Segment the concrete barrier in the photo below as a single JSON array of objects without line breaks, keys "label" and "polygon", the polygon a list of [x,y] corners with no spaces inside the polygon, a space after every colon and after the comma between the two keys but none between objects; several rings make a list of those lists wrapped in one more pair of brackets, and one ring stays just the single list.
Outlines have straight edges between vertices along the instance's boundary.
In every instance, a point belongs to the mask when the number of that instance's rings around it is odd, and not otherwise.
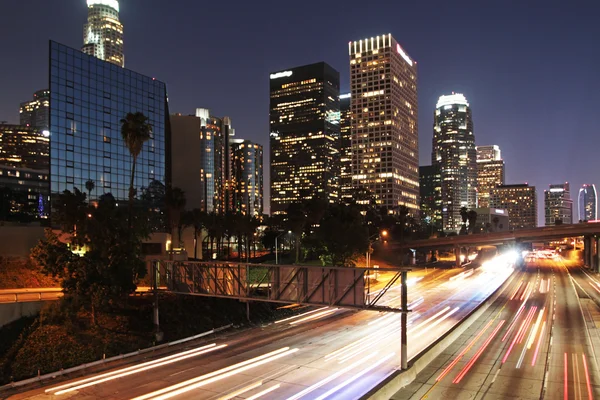
[{"label": "concrete barrier", "polygon": [[24,302],[4,303],[0,303],[0,327],[6,325],[23,317],[30,316],[38,315],[45,301],[34,301],[32,302]]},{"label": "concrete barrier", "polygon": [[513,273],[496,291],[492,293],[488,299],[475,308],[463,321],[456,325],[443,336],[409,361],[409,366],[407,370],[403,371],[396,371],[389,376],[377,386],[361,398],[363,400],[388,400],[400,390],[414,381],[419,373],[467,330],[489,307],[511,283],[517,274]]}]

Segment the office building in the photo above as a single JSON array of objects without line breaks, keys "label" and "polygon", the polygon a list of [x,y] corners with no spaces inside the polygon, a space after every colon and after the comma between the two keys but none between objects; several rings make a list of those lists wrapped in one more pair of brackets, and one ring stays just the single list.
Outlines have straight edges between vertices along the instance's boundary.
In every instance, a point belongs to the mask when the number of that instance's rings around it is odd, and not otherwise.
[{"label": "office building", "polygon": [[477,158],[477,199],[478,207],[483,208],[489,207],[490,190],[505,183],[505,164],[501,156],[501,152],[499,146],[495,145],[489,146],[476,146]]},{"label": "office building", "polygon": [[48,170],[42,170],[0,165],[0,221],[8,221],[29,222],[38,219],[47,219],[49,211],[49,197]]},{"label": "office building", "polygon": [[290,204],[321,197],[330,202],[336,202],[339,197],[339,165],[340,117],[339,94],[339,72],[324,62],[283,70],[270,74],[270,184],[271,215],[285,214],[287,208]]},{"label": "office building", "polygon": [[352,109],[353,186],[367,189],[374,195],[377,205],[385,207],[392,213],[398,206],[406,206],[413,217],[418,217],[419,197],[417,69],[417,64],[392,36],[388,34],[349,43]]},{"label": "office building", "polygon": [[440,167],[442,183],[441,187],[443,227],[445,231],[459,231],[462,224],[462,219],[460,213],[461,208],[465,207],[470,210],[476,208],[477,167],[475,142],[471,110],[468,102],[463,94],[453,93],[449,95],[441,95],[437,103],[434,118],[434,128],[432,154],[432,164]]},{"label": "office building", "polygon": [[84,44],[81,51],[87,54],[119,66],[124,68],[123,37],[123,25],[119,20],[119,0],[87,0],[88,10],[88,18],[87,22],[84,26],[83,38]]},{"label": "office building", "polygon": [[499,186],[491,190],[490,201],[490,208],[494,208],[507,210],[509,217],[509,228],[513,230],[537,228],[537,199],[535,187],[527,184],[512,184]]},{"label": "office building", "polygon": [[44,170],[48,170],[49,166],[49,131],[45,130],[44,131],[31,127],[16,125],[0,125],[0,165],[18,168],[22,168]]},{"label": "office building", "polygon": [[232,207],[232,198],[229,187],[230,173],[230,159],[229,140],[235,133],[229,117],[220,118],[211,115],[210,110],[203,108],[197,108],[195,115],[184,116],[180,114],[171,115],[170,119],[172,135],[172,180],[173,186],[181,188],[186,194],[186,208],[191,209],[197,208],[205,212],[224,213]]},{"label": "office building", "polygon": [[48,89],[35,92],[33,96],[33,100],[21,103],[20,106],[20,125],[28,127],[36,128],[42,131],[49,129],[50,109],[50,93]]},{"label": "office building", "polygon": [[573,224],[573,202],[570,195],[570,186],[568,182],[563,184],[551,184],[548,190],[544,190],[545,220],[545,225],[548,226],[563,224]]},{"label": "office building", "polygon": [[474,210],[477,214],[477,227],[481,229],[483,233],[492,232],[504,232],[509,230],[510,220],[509,211],[504,209],[490,208],[478,208]]},{"label": "office building", "polygon": [[254,143],[248,140],[236,139],[232,139],[230,147],[231,154],[230,158],[231,162],[231,190],[233,201],[233,207],[231,211],[255,217],[262,217],[263,213],[263,147],[259,144]]},{"label": "office building", "polygon": [[352,122],[351,105],[351,93],[346,93],[340,95],[340,149],[340,198],[347,201],[351,201],[353,196],[352,173],[352,131],[351,126]]},{"label": "office building", "polygon": [[421,211],[421,219],[424,226],[434,228],[439,230],[442,226],[442,209],[441,186],[441,175],[439,165],[431,165],[427,166],[420,166],[419,169],[420,207]]},{"label": "office building", "polygon": [[597,221],[597,194],[596,189],[594,184],[585,184],[579,189],[578,204],[578,213],[579,221]]},{"label": "office building", "polygon": [[170,136],[166,85],[158,80],[101,60],[55,42],[50,42],[50,126],[50,195],[77,188],[84,190],[86,180],[95,181],[95,189],[92,193],[92,199],[106,193],[111,193],[118,200],[127,200],[131,176],[132,158],[121,136],[121,120],[129,113],[141,112],[148,118],[148,122],[152,127],[152,136],[144,145],[137,159],[134,181],[134,186],[139,197],[142,188],[148,187],[150,182],[156,180],[166,185],[170,183]]}]

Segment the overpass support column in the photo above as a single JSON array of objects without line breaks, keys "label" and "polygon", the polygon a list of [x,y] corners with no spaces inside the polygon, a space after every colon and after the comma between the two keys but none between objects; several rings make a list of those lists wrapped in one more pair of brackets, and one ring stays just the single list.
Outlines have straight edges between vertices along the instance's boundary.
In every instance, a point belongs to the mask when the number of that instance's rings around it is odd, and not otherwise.
[{"label": "overpass support column", "polygon": [[595,237],[591,238],[595,245],[596,251],[594,255],[593,256],[593,262],[591,268],[594,273],[596,273],[600,272],[600,238],[593,236]]},{"label": "overpass support column", "polygon": [[592,243],[591,238],[590,236],[584,236],[584,240],[583,241],[584,245],[583,254],[583,262],[585,267],[590,268],[591,268],[591,257],[592,251],[591,247]]},{"label": "overpass support column", "polygon": [[454,251],[455,253],[455,266],[458,267],[456,268],[461,267],[461,247],[456,247]]}]

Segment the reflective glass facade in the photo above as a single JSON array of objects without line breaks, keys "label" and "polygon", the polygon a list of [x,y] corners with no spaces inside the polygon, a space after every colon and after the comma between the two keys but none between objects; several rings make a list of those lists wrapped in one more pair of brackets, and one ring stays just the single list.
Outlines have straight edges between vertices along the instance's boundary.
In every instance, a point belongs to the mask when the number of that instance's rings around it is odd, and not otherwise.
[{"label": "reflective glass facade", "polygon": [[594,184],[584,184],[579,191],[578,205],[579,215],[579,221],[593,221],[597,220],[597,194],[596,189]]},{"label": "reflective glass facade", "polygon": [[441,188],[441,175],[439,165],[431,165],[429,166],[423,166],[419,167],[420,198],[421,218],[423,225],[427,227],[432,227],[440,230],[442,226],[442,211]]},{"label": "reflective glass facade", "polygon": [[352,196],[352,130],[351,98],[351,93],[348,93],[340,95],[340,196],[342,199],[351,200]]},{"label": "reflective glass facade", "polygon": [[391,211],[400,206],[406,206],[413,217],[418,217],[419,199],[417,63],[409,57],[391,34],[349,42],[352,108],[353,186],[370,190],[375,198],[378,206],[386,207]]},{"label": "reflective glass facade", "polygon": [[465,207],[469,210],[476,208],[477,167],[475,141],[471,111],[469,104],[463,94],[453,94],[439,97],[434,116],[434,128],[432,152],[432,165],[438,165],[441,173],[441,186],[443,229],[449,232],[460,230],[462,223],[460,212],[461,208]]},{"label": "reflective glass facade", "polygon": [[527,184],[516,184],[512,185],[503,185],[491,190],[490,201],[490,208],[504,209],[508,211],[509,217],[509,225],[511,230],[537,228],[537,203],[536,188]]},{"label": "reflective glass facade", "polygon": [[289,204],[320,197],[332,202],[337,201],[339,194],[339,138],[340,134],[339,81],[339,72],[322,62],[270,74],[270,112],[271,214],[284,214]]},{"label": "reflective glass facade", "polygon": [[153,130],[152,138],[145,143],[137,160],[134,184],[139,194],[142,187],[147,187],[153,179],[166,184],[170,177],[168,163],[170,140],[168,120],[168,109],[165,83],[101,60],[55,42],[50,42],[50,90],[51,94],[50,145],[50,186],[52,195],[74,187],[84,190],[86,180],[94,180],[96,188],[92,193],[92,199],[109,192],[119,200],[127,200],[131,171],[132,158],[122,139],[120,121],[127,113],[141,112],[148,117]]}]

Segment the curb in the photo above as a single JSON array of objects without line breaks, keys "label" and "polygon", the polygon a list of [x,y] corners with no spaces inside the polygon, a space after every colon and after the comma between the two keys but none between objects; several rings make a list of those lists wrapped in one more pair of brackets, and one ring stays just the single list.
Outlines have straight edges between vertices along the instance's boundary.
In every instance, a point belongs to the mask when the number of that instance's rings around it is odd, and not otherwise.
[{"label": "curb", "polygon": [[217,328],[189,337],[151,347],[124,354],[119,355],[104,359],[95,361],[66,369],[49,373],[32,378],[10,383],[0,387],[0,392],[4,390],[23,386],[29,384],[39,382],[88,368],[131,357],[147,353],[190,341],[234,327],[233,323],[225,326]]}]

